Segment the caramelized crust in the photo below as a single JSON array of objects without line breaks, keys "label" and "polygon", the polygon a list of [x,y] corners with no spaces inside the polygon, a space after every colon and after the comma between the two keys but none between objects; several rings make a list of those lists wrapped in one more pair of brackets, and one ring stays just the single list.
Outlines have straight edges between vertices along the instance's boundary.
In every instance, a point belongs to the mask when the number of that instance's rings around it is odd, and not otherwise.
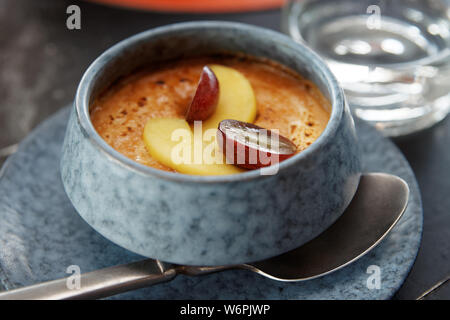
[{"label": "caramelized crust", "polygon": [[236,57],[205,57],[188,59],[167,63],[157,68],[140,71],[120,81],[110,88],[91,105],[91,120],[96,130],[105,141],[115,149],[129,158],[147,166],[169,171],[173,170],[159,163],[150,156],[145,147],[142,137],[144,126],[148,119],[167,117],[183,118],[194,94],[203,66],[207,64],[222,64],[236,69],[245,75],[250,82],[256,97],[258,112],[255,124],[268,129],[278,129],[280,133],[293,141],[300,152],[306,148],[317,139],[325,128],[329,119],[331,106],[314,84],[289,70],[272,62]]}]

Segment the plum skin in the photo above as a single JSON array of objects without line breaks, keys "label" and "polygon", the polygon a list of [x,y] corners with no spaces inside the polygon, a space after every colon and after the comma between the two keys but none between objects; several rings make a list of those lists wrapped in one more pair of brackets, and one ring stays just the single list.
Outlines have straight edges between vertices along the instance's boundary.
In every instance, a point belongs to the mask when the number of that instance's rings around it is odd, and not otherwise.
[{"label": "plum skin", "polygon": [[185,117],[188,122],[198,121],[202,121],[208,119],[215,111],[218,103],[219,95],[219,83],[215,74],[208,66],[204,66],[200,78],[196,91],[190,105],[187,110],[186,117]]},{"label": "plum skin", "polygon": [[[227,119],[220,122],[217,131],[217,142],[221,151],[225,154],[227,161],[239,167],[247,169],[257,169],[270,166],[276,164],[289,158],[295,154],[297,149],[294,143],[287,138],[276,133],[270,130],[267,130],[253,124],[240,121]],[[271,152],[251,145],[249,143],[245,144],[234,139],[227,134],[227,127],[234,126],[238,128],[246,128],[242,130],[242,135],[245,136],[245,129],[256,131],[266,130],[268,137],[278,138],[279,145],[284,145],[284,152],[279,152],[280,148]],[[232,146],[232,153],[226,148]]]}]

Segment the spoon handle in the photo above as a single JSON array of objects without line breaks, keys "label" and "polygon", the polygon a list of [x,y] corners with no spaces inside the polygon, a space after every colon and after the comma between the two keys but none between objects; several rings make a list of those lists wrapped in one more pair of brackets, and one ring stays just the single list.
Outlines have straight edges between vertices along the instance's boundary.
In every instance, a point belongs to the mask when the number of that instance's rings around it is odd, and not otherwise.
[{"label": "spoon handle", "polygon": [[72,276],[9,291],[0,293],[0,300],[35,300],[84,299],[97,299],[132,290],[171,280],[176,276],[177,272],[172,265],[163,263],[157,260],[147,259],[138,262],[106,268],[79,275],[79,284],[78,288],[69,289],[78,281]]}]

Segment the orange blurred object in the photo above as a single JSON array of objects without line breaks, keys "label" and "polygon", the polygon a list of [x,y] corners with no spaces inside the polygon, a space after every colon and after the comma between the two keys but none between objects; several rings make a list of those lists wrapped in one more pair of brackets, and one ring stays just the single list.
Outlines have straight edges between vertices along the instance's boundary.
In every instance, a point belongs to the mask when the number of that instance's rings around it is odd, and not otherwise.
[{"label": "orange blurred object", "polygon": [[149,10],[168,12],[215,13],[253,11],[279,8],[284,4],[285,0],[92,0],[90,1],[118,6]]}]

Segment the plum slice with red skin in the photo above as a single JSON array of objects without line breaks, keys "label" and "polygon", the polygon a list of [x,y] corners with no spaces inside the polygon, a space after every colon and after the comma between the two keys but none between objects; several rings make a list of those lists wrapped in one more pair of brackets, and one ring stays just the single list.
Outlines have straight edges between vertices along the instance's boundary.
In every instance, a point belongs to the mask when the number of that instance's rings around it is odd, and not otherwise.
[{"label": "plum slice with red skin", "polygon": [[215,74],[208,66],[204,66],[198,84],[195,94],[188,109],[185,117],[188,122],[198,121],[202,121],[208,119],[214,112],[217,106],[219,97],[219,83]]},{"label": "plum slice with red skin", "polygon": [[217,131],[217,140],[219,147],[226,157],[227,162],[242,168],[251,169],[256,169],[269,166],[278,163],[287,159],[295,154],[297,150],[296,145],[289,139],[272,131],[253,124],[240,121],[227,119],[220,122]]}]

